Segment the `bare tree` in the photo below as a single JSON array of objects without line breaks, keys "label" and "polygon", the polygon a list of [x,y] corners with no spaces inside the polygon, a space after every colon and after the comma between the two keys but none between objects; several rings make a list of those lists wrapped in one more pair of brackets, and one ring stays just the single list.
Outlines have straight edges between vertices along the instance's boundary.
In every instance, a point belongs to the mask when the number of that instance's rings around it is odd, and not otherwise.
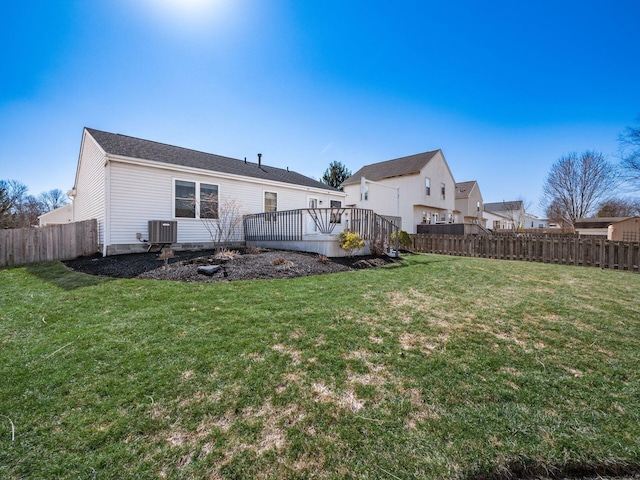
[{"label": "bare tree", "polygon": [[46,212],[44,205],[39,199],[32,195],[26,195],[22,200],[18,207],[17,223],[14,226],[14,228],[25,228],[37,226],[39,222],[38,217]]},{"label": "bare tree", "polygon": [[[640,127],[627,127],[623,133],[619,137],[621,165],[625,178],[640,189]],[[638,120],[640,123],[640,116]]]},{"label": "bare tree", "polygon": [[545,213],[549,221],[558,225],[562,228],[564,228],[571,224],[570,219],[566,215],[566,211],[563,206],[559,199],[554,199],[551,203],[546,205]]},{"label": "bare tree", "polygon": [[242,224],[243,218],[243,209],[241,203],[234,199],[226,199],[219,203],[217,193],[209,198],[202,199],[200,206],[200,218],[203,224],[209,233],[213,243],[215,244],[217,250],[223,250],[233,241],[240,236],[239,228]]},{"label": "bare tree", "polygon": [[573,152],[558,159],[552,166],[549,172],[543,188],[543,204],[548,208],[552,206],[559,211],[558,214],[565,218],[571,226],[575,226],[576,219],[586,217],[594,213],[595,208],[602,202],[610,198],[619,184],[619,177],[615,168],[601,153],[590,151],[579,154]]},{"label": "bare tree", "polygon": [[[20,182],[15,180],[0,180],[0,228],[20,228],[24,226],[29,226],[28,222],[22,216],[24,204],[26,202],[28,187]],[[34,202],[27,202],[31,204]]]},{"label": "bare tree", "polygon": [[640,215],[640,200],[630,200],[619,198],[612,198],[600,204],[597,214],[598,217],[628,217],[638,215]]},{"label": "bare tree", "polygon": [[68,200],[62,190],[58,189],[53,189],[49,191],[41,193],[39,197],[40,202],[44,205],[45,213],[53,210],[68,204]]}]

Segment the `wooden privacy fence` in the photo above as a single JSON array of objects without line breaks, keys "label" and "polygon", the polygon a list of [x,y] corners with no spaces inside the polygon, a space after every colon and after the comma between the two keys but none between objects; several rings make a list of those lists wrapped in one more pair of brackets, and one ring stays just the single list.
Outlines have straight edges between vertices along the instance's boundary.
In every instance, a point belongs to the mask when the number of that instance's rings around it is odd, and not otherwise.
[{"label": "wooden privacy fence", "polygon": [[97,222],[95,219],[86,221],[42,227],[6,230],[0,230],[0,267],[14,266],[40,262],[59,260],[68,260],[84,255],[90,255],[98,252],[98,233]]},{"label": "wooden privacy fence", "polygon": [[412,235],[414,250],[418,252],[462,256],[525,261],[606,268],[640,272],[640,242],[610,241],[602,237],[554,236],[520,236],[430,235]]}]

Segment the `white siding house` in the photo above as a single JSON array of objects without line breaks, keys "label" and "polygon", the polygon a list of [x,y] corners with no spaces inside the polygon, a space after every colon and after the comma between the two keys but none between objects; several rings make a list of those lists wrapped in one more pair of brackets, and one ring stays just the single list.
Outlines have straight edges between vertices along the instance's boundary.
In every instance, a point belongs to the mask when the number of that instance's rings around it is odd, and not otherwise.
[{"label": "white siding house", "polygon": [[43,226],[69,223],[73,222],[73,204],[68,204],[61,207],[57,208],[42,215],[38,216],[39,222],[39,226]]},{"label": "white siding house", "polygon": [[361,208],[370,209],[381,215],[401,218],[401,228],[409,233],[416,233],[417,225],[423,223],[451,223],[462,221],[455,209],[455,180],[441,150],[433,151],[364,166],[345,181],[342,186],[347,196],[346,201],[347,205],[353,205]]},{"label": "white siding house", "polygon": [[[75,183],[71,195],[73,199],[73,220],[98,219],[100,247],[104,255],[142,251],[148,246],[140,240],[149,239],[148,220],[177,221],[177,243],[174,249],[209,248],[214,245],[204,222],[217,220],[202,218],[206,194],[214,196],[220,209],[228,202],[234,202],[243,214],[260,213],[274,208],[278,211],[305,208],[309,205],[310,199],[328,206],[333,202],[344,206],[345,194],[326,185],[292,171],[267,166],[263,164],[234,159],[122,135],[84,128]],[[243,241],[243,233],[240,227],[234,241]]]}]

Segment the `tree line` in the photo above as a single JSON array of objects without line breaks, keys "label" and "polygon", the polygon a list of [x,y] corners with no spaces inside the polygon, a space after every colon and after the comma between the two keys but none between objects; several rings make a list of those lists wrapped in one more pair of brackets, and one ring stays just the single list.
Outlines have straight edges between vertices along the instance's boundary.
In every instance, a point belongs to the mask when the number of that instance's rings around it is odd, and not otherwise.
[{"label": "tree line", "polygon": [[0,180],[0,229],[9,229],[24,228],[38,225],[38,216],[65,205],[68,203],[66,196],[60,189],[53,189],[36,196],[28,194],[28,187],[17,180]]},{"label": "tree line", "polygon": [[599,217],[623,217],[640,215],[640,198],[628,195],[624,192],[640,193],[640,126],[627,128],[618,138],[620,147],[618,156],[621,161],[617,164],[609,160],[602,153],[588,150],[580,154],[573,152],[562,156],[553,164],[547,176],[543,187],[542,204],[549,220],[562,226],[574,227],[577,219],[595,215]]}]

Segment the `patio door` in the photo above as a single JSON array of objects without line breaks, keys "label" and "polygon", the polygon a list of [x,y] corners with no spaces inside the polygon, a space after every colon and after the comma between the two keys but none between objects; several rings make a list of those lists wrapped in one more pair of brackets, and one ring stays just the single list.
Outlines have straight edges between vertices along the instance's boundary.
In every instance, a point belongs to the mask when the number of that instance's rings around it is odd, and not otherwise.
[{"label": "patio door", "polygon": [[[312,216],[308,214],[307,217],[307,227],[306,229],[307,233],[318,233],[318,228]],[[318,208],[318,198],[314,197],[308,197],[308,209],[314,209]]]}]

